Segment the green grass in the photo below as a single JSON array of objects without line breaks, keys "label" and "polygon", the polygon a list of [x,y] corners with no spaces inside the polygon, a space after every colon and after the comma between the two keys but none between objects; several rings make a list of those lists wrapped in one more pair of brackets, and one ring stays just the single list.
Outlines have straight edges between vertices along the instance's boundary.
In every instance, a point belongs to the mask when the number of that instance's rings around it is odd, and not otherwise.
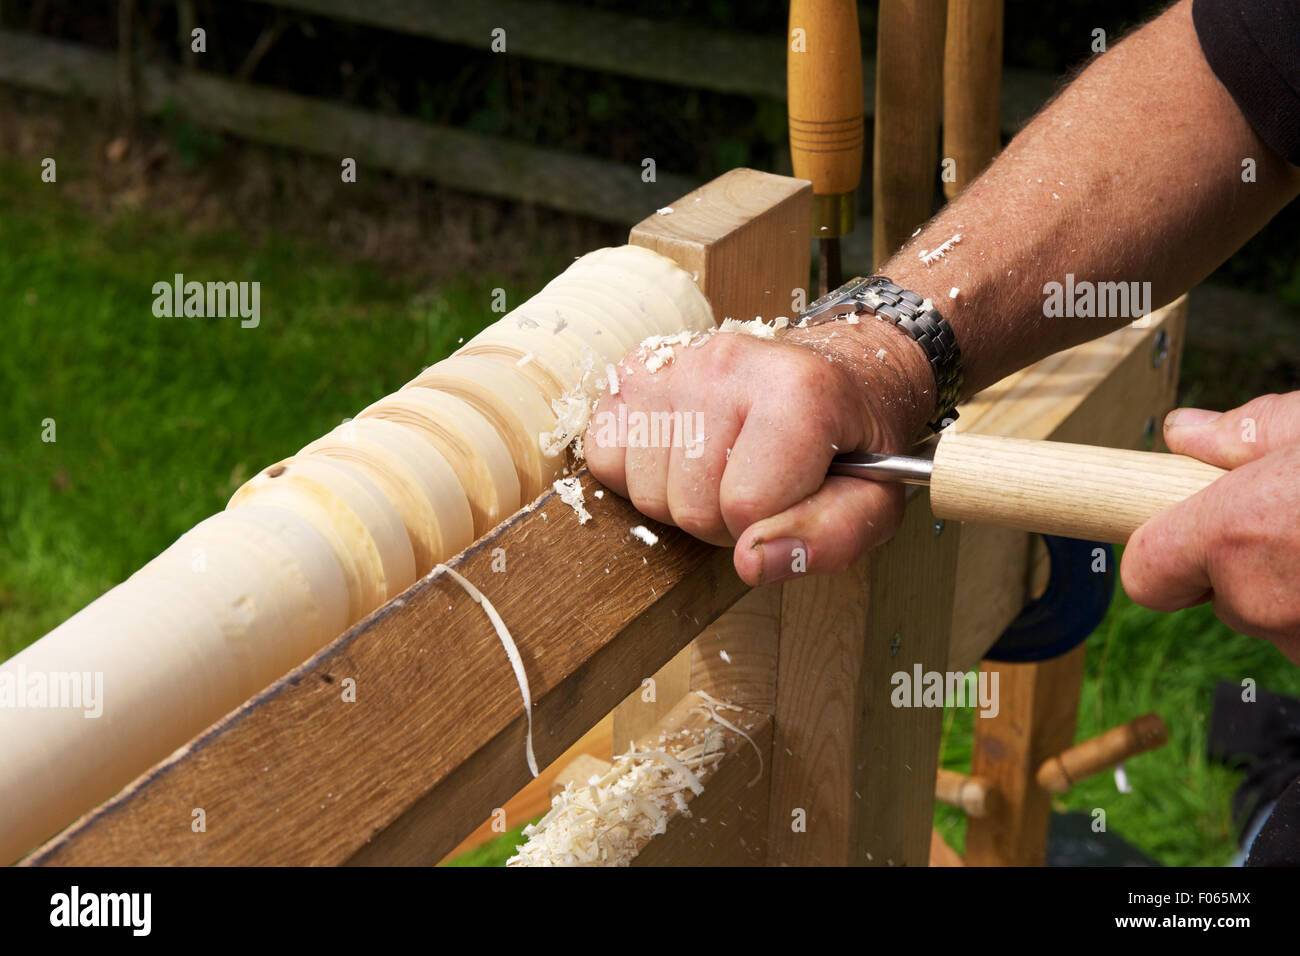
[{"label": "green grass", "polygon": [[515,848],[524,842],[523,831],[525,824],[494,838],[442,865],[449,867],[503,867],[508,859],[515,855]]},{"label": "green grass", "polygon": [[[1128,761],[1125,768],[1133,792],[1121,795],[1110,772],[1083,781],[1059,800],[1056,808],[1090,813],[1098,807],[1106,811],[1106,826],[1164,865],[1223,865],[1237,850],[1228,802],[1241,775],[1206,760],[1206,745],[1214,688],[1220,680],[1236,683],[1251,677],[1261,687],[1300,697],[1300,671],[1269,644],[1237,634],[1218,621],[1207,606],[1166,616],[1135,605],[1119,590],[1106,619],[1089,640],[1076,739],[1083,740],[1147,712],[1156,710],[1169,725],[1171,737],[1166,746]],[[945,731],[941,753],[942,766],[969,771],[974,710],[949,708],[945,713]],[[943,806],[936,811],[936,826],[959,852],[964,844],[965,819],[958,811]]]},{"label": "green grass", "polygon": [[[222,508],[232,491],[257,469],[282,458],[405,381],[495,317],[489,310],[491,288],[500,285],[517,302],[519,290],[489,277],[447,283],[421,298],[409,288],[303,242],[275,239],[254,246],[238,232],[196,233],[156,217],[125,215],[108,222],[86,218],[55,186],[36,183],[29,169],[0,165],[0,380],[5,408],[0,423],[0,660],[8,657],[137,569],[200,519]],[[246,329],[234,318],[156,318],[151,285],[178,272],[190,279],[261,282],[261,325]],[[54,419],[56,442],[42,442],[45,420]]]}]

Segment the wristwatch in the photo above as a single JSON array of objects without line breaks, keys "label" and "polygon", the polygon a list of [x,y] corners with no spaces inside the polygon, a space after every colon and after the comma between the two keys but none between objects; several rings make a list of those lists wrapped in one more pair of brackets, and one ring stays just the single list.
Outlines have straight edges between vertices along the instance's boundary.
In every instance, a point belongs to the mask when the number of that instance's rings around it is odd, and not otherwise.
[{"label": "wristwatch", "polygon": [[902,288],[883,275],[855,278],[812,303],[803,315],[807,325],[817,325],[853,314],[874,316],[900,328],[919,344],[926,356],[934,377],[936,389],[936,416],[927,424],[937,433],[957,418],[956,405],[963,383],[960,349],[951,327],[929,300]]}]

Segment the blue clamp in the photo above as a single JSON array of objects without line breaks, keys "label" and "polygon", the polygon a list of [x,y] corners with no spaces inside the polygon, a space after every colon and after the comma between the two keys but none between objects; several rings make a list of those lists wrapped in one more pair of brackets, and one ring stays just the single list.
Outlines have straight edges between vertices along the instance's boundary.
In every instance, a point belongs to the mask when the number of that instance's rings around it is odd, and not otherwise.
[{"label": "blue clamp", "polygon": [[[1042,661],[1062,655],[1082,643],[1104,619],[1112,599],[1115,586],[1114,551],[1109,544],[1042,534],[1050,559],[1050,578],[1045,592],[1029,603],[984,656],[993,661],[1018,663]],[[1104,569],[1093,570],[1098,557],[1104,558]],[[1098,549],[1104,550],[1104,555],[1096,555]]]}]

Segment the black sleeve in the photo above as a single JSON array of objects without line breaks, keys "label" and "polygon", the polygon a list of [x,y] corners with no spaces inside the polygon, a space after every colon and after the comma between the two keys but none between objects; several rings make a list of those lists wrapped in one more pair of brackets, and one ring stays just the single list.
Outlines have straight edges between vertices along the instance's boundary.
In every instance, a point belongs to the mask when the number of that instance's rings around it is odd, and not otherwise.
[{"label": "black sleeve", "polygon": [[1260,138],[1292,164],[1300,167],[1300,0],[1194,0],[1192,12],[1194,25],[1207,62]]}]

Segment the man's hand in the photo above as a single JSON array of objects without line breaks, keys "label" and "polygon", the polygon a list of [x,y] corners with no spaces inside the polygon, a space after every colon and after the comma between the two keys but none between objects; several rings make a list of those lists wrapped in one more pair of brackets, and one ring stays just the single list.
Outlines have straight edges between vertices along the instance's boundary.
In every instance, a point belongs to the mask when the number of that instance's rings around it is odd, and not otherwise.
[{"label": "man's hand", "polygon": [[1164,434],[1171,451],[1233,470],[1193,497],[1151,519],[1132,536],[1123,555],[1121,573],[1125,590],[1136,602],[1157,610],[1172,611],[1211,600],[1218,617],[1238,632],[1270,640],[1294,662],[1300,665],[1300,392],[1259,397],[1234,410],[1219,414],[1198,409],[1177,409],[1166,418]]},{"label": "man's hand", "polygon": [[777,341],[719,332],[700,345],[677,346],[670,361],[653,373],[646,368],[644,348],[633,352],[620,363],[618,395],[604,394],[583,440],[591,474],[651,517],[718,545],[735,545],[735,566],[742,579],[755,586],[807,573],[836,572],[894,533],[902,516],[903,489],[896,485],[825,476],[832,456],[854,450],[903,451],[929,411],[928,392],[912,383],[932,379],[921,350],[893,328],[865,323],[854,327],[839,323],[790,332]]}]

